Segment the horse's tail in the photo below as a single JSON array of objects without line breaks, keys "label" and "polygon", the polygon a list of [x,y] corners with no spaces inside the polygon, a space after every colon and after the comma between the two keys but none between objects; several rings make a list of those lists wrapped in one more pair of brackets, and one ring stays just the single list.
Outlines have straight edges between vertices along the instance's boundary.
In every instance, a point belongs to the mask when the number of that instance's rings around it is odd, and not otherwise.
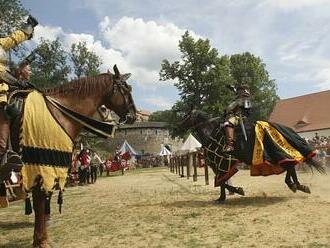
[{"label": "horse's tail", "polygon": [[325,169],[320,161],[310,157],[311,158],[307,158],[306,162],[313,172],[313,169],[316,169],[319,173],[323,174],[327,174],[326,173]]}]

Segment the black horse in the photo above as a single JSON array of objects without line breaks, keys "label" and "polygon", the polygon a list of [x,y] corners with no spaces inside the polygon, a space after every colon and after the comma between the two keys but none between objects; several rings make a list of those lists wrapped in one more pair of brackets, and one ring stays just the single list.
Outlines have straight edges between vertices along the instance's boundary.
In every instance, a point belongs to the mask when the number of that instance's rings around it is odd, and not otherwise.
[{"label": "black horse", "polygon": [[313,158],[316,154],[313,148],[307,142],[291,129],[282,125],[277,124],[264,121],[251,122],[246,119],[244,121],[245,130],[247,135],[247,141],[240,126],[235,128],[235,140],[234,144],[235,150],[230,154],[223,152],[223,147],[225,143],[225,133],[221,118],[210,118],[205,112],[194,110],[184,118],[180,124],[181,128],[187,129],[191,129],[196,132],[197,137],[202,144],[205,154],[207,164],[211,167],[215,174],[215,187],[220,186],[220,196],[217,202],[222,203],[226,200],[225,188],[231,192],[244,195],[244,190],[240,187],[236,187],[226,184],[227,180],[233,176],[238,171],[237,166],[241,161],[250,166],[251,176],[266,176],[275,174],[279,174],[286,171],[285,183],[294,193],[298,190],[307,193],[311,193],[309,187],[301,184],[298,180],[295,165],[301,162],[305,162],[312,168],[314,168],[321,173],[325,173],[324,169],[320,163]]}]

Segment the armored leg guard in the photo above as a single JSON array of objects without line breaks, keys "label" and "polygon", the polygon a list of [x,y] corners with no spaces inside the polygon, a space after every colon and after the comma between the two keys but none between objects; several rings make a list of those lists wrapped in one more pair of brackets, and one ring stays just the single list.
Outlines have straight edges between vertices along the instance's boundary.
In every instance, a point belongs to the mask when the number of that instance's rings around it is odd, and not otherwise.
[{"label": "armored leg guard", "polygon": [[20,156],[16,153],[14,151],[8,150],[8,142],[10,130],[9,121],[6,119],[3,107],[0,107],[0,180],[8,180],[10,176],[10,172],[14,170],[15,171],[20,171],[20,170],[22,166],[22,162]]},{"label": "armored leg guard", "polygon": [[223,149],[224,152],[229,153],[234,151],[234,127],[233,127],[229,125],[228,124],[225,128],[226,139],[226,143]]}]

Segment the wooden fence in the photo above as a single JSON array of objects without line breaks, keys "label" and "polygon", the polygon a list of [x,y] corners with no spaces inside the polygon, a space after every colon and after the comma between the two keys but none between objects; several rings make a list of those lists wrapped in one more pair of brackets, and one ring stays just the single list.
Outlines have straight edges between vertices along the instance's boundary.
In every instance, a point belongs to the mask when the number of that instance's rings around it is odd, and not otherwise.
[{"label": "wooden fence", "polygon": [[193,178],[193,181],[197,181],[198,177],[198,168],[204,168],[205,185],[209,185],[209,169],[207,165],[203,160],[202,158],[198,156],[198,152],[193,152],[183,155],[173,155],[171,156],[169,166],[170,172],[178,174],[181,177],[187,177],[187,179]]}]

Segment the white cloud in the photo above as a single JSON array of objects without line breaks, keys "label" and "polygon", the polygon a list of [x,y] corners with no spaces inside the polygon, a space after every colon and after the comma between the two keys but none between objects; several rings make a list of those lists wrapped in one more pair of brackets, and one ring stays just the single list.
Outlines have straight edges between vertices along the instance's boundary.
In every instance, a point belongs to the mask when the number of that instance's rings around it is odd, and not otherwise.
[{"label": "white cloud", "polygon": [[316,73],[315,78],[316,78],[318,82],[317,86],[322,90],[329,90],[330,88],[330,68],[325,68]]},{"label": "white cloud", "polygon": [[145,103],[150,104],[157,107],[160,110],[165,110],[170,109],[173,105],[175,103],[166,98],[158,96],[151,96],[153,97],[148,97],[143,100]]},{"label": "white cloud", "polygon": [[[130,72],[133,74],[131,80],[135,81],[139,86],[146,88],[156,89],[159,78],[159,73],[161,61],[165,59],[172,61],[179,58],[178,43],[185,30],[179,28],[173,24],[169,23],[161,25],[153,21],[146,22],[140,18],[136,19],[128,17],[121,18],[118,22],[111,24],[110,18],[106,16],[98,25],[101,40],[95,40],[94,35],[83,33],[66,33],[60,27],[39,26],[36,30],[34,39],[37,43],[41,37],[51,40],[59,38],[68,52],[72,44],[82,41],[86,42],[88,48],[96,53],[103,60],[103,65],[101,69],[105,71],[115,64],[118,64],[120,70],[124,72]],[[197,35],[191,32],[194,37],[198,37]]]},{"label": "white cloud", "polygon": [[287,10],[289,11],[307,7],[317,6],[322,5],[328,2],[327,0],[266,0],[262,2],[261,5],[270,7],[274,7],[279,8],[283,10]]},{"label": "white cloud", "polygon": [[53,27],[38,25],[35,29],[33,39],[37,44],[41,38],[42,38],[50,40],[54,40],[58,37],[60,36],[64,33],[61,27]]},{"label": "white cloud", "polygon": [[304,92],[322,90],[328,87],[330,62],[330,0],[262,0],[254,1],[232,0],[224,0],[210,1],[206,4],[204,2],[187,0],[149,1],[144,5],[137,1],[129,0],[122,1],[106,0],[69,0],[80,7],[92,12],[99,18],[98,33],[98,39],[88,34],[74,34],[64,33],[62,29],[45,27],[40,32],[51,37],[61,35],[68,44],[80,39],[86,40],[88,46],[102,58],[105,64],[104,69],[117,63],[121,71],[132,73],[132,81],[137,87],[153,94],[157,89],[161,89],[159,94],[166,96],[165,89],[159,87],[158,76],[161,60],[165,58],[171,61],[179,59],[178,42],[186,29],[193,30],[192,34],[197,37],[196,33],[211,40],[211,44],[223,54],[241,53],[247,51],[261,57],[266,64],[271,78],[275,78],[279,88],[279,93],[289,97],[301,92],[304,86]]}]

